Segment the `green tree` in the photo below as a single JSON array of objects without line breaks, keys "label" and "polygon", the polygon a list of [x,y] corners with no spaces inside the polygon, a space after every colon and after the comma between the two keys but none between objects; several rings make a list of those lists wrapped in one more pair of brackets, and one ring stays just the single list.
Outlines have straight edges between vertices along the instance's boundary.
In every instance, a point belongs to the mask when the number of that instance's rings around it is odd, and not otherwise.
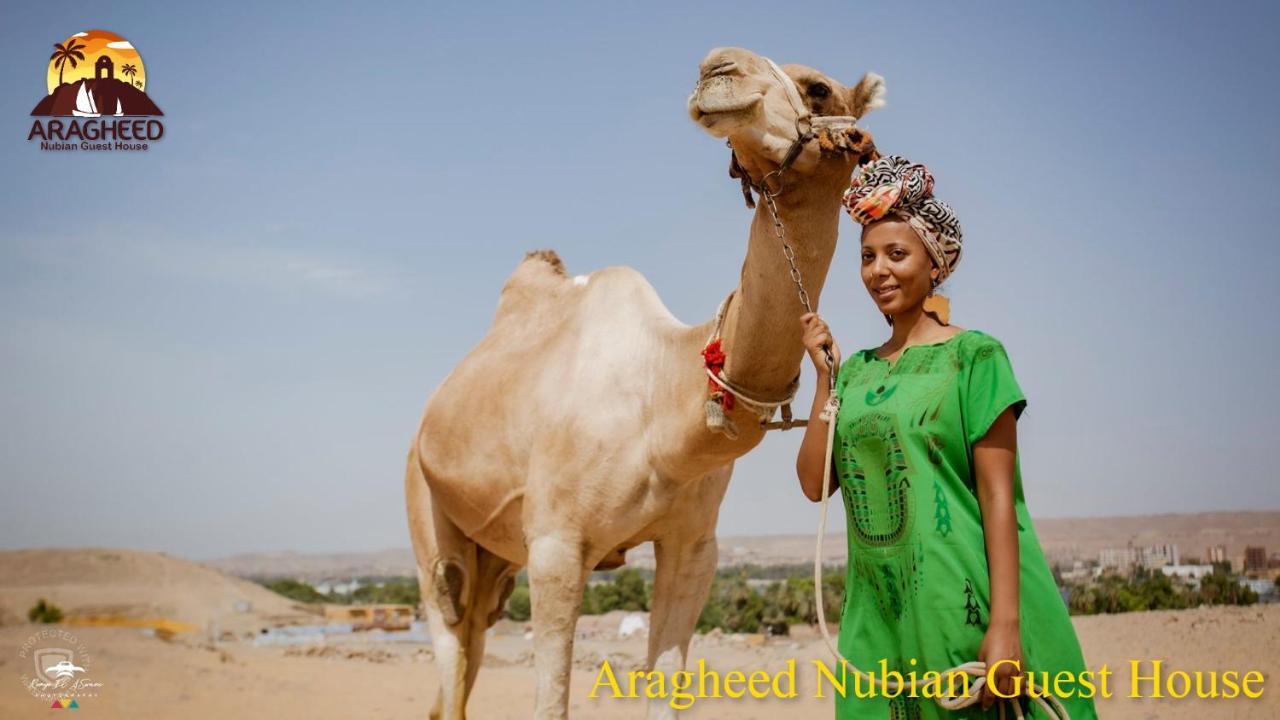
[{"label": "green tree", "polygon": [[286,578],[275,580],[265,584],[266,588],[280,595],[293,600],[306,603],[315,603],[328,601],[329,597],[320,593],[308,583],[294,579]]},{"label": "green tree", "polygon": [[602,614],[615,610],[638,611],[646,611],[650,608],[651,584],[640,571],[628,567],[608,574],[602,574],[596,577],[607,577],[608,581],[589,583],[584,586],[581,614],[588,615]]},{"label": "green tree", "polygon": [[508,618],[515,621],[522,622],[530,620],[531,616],[531,600],[528,584],[523,584],[515,587],[507,602],[506,609],[506,614]]},{"label": "green tree", "polygon": [[391,580],[374,582],[356,588],[350,595],[349,601],[358,604],[406,604],[417,607],[420,601],[420,590],[416,579],[397,578]]},{"label": "green tree", "polygon": [[764,606],[762,614],[762,623],[767,631],[774,635],[788,635],[792,624],[816,624],[817,618],[814,594],[814,584],[811,578],[793,577],[770,585],[763,595]]},{"label": "green tree", "polygon": [[753,633],[760,631],[765,607],[764,599],[748,584],[746,571],[730,578],[719,578],[713,582],[710,598],[699,620],[699,626],[705,629],[718,627],[728,632],[738,632]]},{"label": "green tree", "polygon": [[41,597],[36,604],[28,611],[28,621],[47,624],[59,623],[63,617],[63,612],[57,605],[50,603]]},{"label": "green tree", "polygon": [[1201,579],[1197,598],[1200,603],[1211,605],[1249,605],[1257,603],[1258,599],[1257,593],[1247,586],[1240,584],[1237,578],[1225,572],[1217,570]]}]

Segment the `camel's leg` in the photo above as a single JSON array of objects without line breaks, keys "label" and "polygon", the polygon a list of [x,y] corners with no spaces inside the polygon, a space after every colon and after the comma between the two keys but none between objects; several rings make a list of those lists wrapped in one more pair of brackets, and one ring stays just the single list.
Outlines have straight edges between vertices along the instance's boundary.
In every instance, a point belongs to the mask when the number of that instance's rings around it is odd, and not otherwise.
[{"label": "camel's leg", "polygon": [[467,605],[477,578],[477,547],[432,503],[431,492],[422,473],[415,446],[410,455],[406,479],[406,498],[411,538],[417,561],[420,590],[440,678],[440,688],[429,716],[432,720],[464,720],[468,677],[475,674],[468,669],[468,645],[471,639]]},{"label": "camel's leg", "polygon": [[517,567],[482,548],[478,548],[476,582],[466,615],[469,635],[466,644],[465,696],[469,698],[484,657],[487,630],[494,625],[501,616],[514,585]]},{"label": "camel's leg", "polygon": [[537,677],[534,720],[562,720],[567,717],[568,695],[575,627],[581,607],[582,593],[587,571],[585,567],[583,541],[576,536],[565,534],[546,534],[530,538],[528,568],[531,597],[536,673]]},{"label": "camel's leg", "polygon": [[[689,488],[690,498],[680,516],[662,537],[655,541],[656,568],[650,619],[647,667],[663,673],[670,681],[672,673],[684,670],[690,639],[707,598],[716,570],[718,553],[715,529],[718,512],[732,469],[731,465]],[[648,704],[647,716],[650,720],[675,718],[678,714],[667,700],[653,697]]]}]

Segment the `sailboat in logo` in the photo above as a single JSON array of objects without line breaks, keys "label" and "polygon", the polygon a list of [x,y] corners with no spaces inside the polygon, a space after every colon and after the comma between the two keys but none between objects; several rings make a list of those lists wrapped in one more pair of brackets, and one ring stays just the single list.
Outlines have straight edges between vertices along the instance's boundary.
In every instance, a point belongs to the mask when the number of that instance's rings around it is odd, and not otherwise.
[{"label": "sailboat in logo", "polygon": [[[87,85],[81,82],[77,91],[75,105],[71,114],[78,117],[98,117],[102,115],[97,106],[93,93],[87,91]],[[109,114],[119,117],[124,115],[122,100],[117,96],[115,112]]]},{"label": "sailboat in logo", "polygon": [[[48,70],[49,94],[40,101],[30,113],[34,116],[114,117],[135,116],[162,116],[163,112],[144,92],[145,71],[136,50],[122,37],[100,29],[75,34],[62,43],[55,43]],[[116,78],[116,64],[120,62],[120,73],[125,80]],[[69,69],[72,77],[68,80],[65,75]]]}]

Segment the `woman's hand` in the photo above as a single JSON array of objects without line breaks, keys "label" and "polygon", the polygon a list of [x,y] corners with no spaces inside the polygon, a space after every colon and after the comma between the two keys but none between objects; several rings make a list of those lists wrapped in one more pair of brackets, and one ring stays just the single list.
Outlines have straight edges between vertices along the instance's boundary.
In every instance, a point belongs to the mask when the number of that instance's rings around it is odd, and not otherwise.
[{"label": "woman's hand", "polygon": [[839,347],[835,342],[826,323],[815,312],[808,312],[801,316],[800,321],[803,328],[803,343],[820,377],[829,375],[831,369],[827,364],[824,347],[830,348],[834,363],[838,364],[841,358]]},{"label": "woman's hand", "polygon": [[811,410],[797,459],[797,473],[802,491],[811,501],[818,502],[838,488],[836,477],[832,473],[828,488],[823,488],[823,481],[830,466],[824,467],[827,435],[829,427],[822,413],[832,393],[830,386],[831,368],[827,363],[825,348],[829,347],[834,363],[839,364],[840,352],[825,322],[816,313],[810,312],[799,317],[802,327],[802,341],[817,370],[817,381]]},{"label": "woman's hand", "polygon": [[[1013,694],[1014,687],[1013,678],[1024,674],[1023,659],[1020,641],[1020,630],[1017,624],[995,621],[989,627],[984,637],[978,653],[978,659],[987,665],[989,682],[982,688],[981,703],[983,710],[989,709],[993,703],[1000,701]],[[994,689],[999,689],[1005,698],[995,695]],[[1003,661],[1014,661],[1005,662],[991,672],[993,667]]]}]

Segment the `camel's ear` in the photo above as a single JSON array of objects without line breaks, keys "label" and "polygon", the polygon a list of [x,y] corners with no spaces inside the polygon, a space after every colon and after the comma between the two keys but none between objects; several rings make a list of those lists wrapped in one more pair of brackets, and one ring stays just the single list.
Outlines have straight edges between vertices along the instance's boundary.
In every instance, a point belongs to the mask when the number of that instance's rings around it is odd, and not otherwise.
[{"label": "camel's ear", "polygon": [[862,118],[867,113],[885,104],[885,82],[883,77],[873,72],[868,72],[856,85],[848,90],[849,103],[854,117]]}]

